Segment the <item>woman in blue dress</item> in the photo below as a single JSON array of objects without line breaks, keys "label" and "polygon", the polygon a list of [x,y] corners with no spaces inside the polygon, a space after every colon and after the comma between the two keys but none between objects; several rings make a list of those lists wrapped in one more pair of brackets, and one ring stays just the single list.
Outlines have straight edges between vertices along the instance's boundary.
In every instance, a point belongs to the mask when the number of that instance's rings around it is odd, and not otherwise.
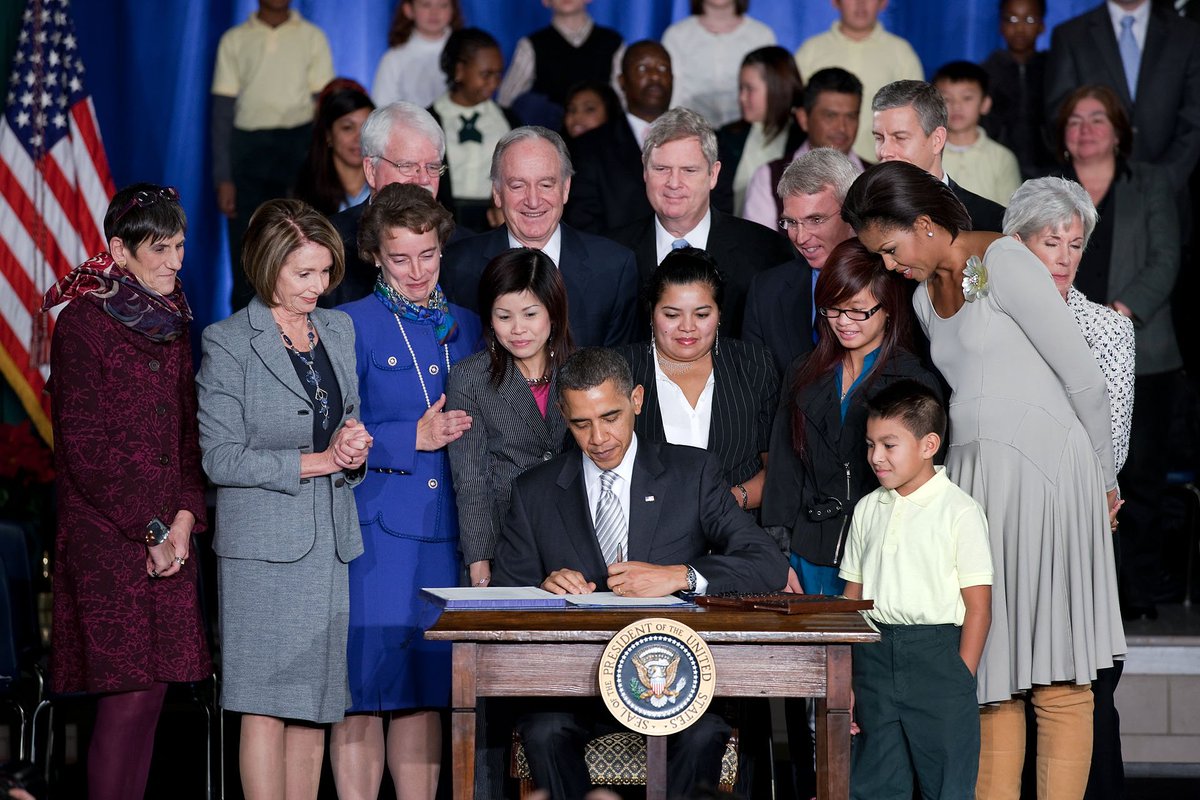
[{"label": "woman in blue dress", "polygon": [[366,476],[355,492],[366,551],[350,569],[349,681],[352,699],[345,721],[333,727],[331,757],[339,798],[377,798],[386,762],[399,799],[435,797],[441,756],[441,709],[449,705],[450,651],[447,644],[424,641],[423,634],[434,618],[419,597],[420,588],[459,584],[458,523],[446,447],[473,424],[464,411],[444,410],[446,381],[455,364],[480,349],[481,325],[475,314],[447,302],[438,283],[441,251],[454,225],[450,215],[420,186],[392,184],[379,191],[358,227],[360,256],[381,268],[372,295],[341,307],[354,321],[362,420],[375,437]]}]

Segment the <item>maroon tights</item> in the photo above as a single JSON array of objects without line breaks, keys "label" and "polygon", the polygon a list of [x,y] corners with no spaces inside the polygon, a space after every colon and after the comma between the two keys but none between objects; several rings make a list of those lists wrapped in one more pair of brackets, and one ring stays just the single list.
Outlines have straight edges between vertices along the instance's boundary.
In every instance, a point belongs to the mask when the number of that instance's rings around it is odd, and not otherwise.
[{"label": "maroon tights", "polygon": [[156,728],[168,684],[160,682],[145,690],[108,694],[99,699],[95,726],[88,754],[88,784],[90,800],[122,800],[144,797],[151,762]]}]

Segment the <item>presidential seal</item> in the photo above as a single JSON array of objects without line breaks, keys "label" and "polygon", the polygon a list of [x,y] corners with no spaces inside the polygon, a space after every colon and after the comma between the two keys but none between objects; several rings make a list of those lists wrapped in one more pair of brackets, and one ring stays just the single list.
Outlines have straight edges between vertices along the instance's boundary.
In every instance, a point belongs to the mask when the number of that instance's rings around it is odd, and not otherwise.
[{"label": "presidential seal", "polygon": [[649,618],[633,623],[616,634],[602,653],[599,669],[600,692],[608,709],[621,724],[636,732],[652,735],[664,735],[680,731],[690,726],[706,711],[714,695],[715,669],[711,652],[706,642],[690,627],[673,619]]}]

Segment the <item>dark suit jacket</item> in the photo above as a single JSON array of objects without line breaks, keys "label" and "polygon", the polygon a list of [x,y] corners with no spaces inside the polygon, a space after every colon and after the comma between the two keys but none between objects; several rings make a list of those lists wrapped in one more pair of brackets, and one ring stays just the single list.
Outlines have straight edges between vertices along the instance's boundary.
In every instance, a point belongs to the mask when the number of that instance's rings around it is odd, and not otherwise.
[{"label": "dark suit jacket", "polygon": [[1003,227],[1002,223],[1005,207],[989,199],[973,193],[954,182],[951,176],[949,187],[963,204],[972,220],[973,230],[1001,232]]},{"label": "dark suit jacket", "polygon": [[1150,375],[1177,369],[1182,363],[1171,314],[1171,297],[1179,271],[1180,239],[1173,190],[1163,167],[1129,161],[1127,170],[1118,170],[1112,188],[1115,212],[1112,218],[1113,230],[1106,297],[1088,299],[1105,304],[1118,300],[1128,305],[1135,315],[1136,375]]},{"label": "dark suit jacket", "polygon": [[[365,297],[373,291],[378,271],[375,265],[364,261],[359,257],[358,230],[362,217],[370,203],[370,199],[335,214],[330,219],[342,240],[345,256],[345,272],[342,282],[330,292],[318,299],[318,305],[323,308],[333,308]],[[439,185],[437,200],[453,214],[453,207],[449,199],[448,182],[444,181]],[[473,234],[467,228],[455,227],[447,244],[452,244]]]},{"label": "dark suit jacket", "polygon": [[600,234],[622,227],[653,212],[646,195],[641,149],[625,116],[619,118],[581,136],[569,143],[575,172],[563,220],[579,230]]},{"label": "dark suit jacket", "polygon": [[531,390],[518,370],[510,366],[498,388],[489,379],[489,352],[482,351],[456,364],[451,372],[446,391],[446,409],[465,410],[472,418],[472,427],[448,446],[458,512],[460,549],[466,564],[493,557],[496,542],[509,506],[512,481],[529,467],[550,459],[562,452],[568,439],[565,422],[554,400],[556,393],[556,375],[551,375],[550,398],[544,418],[538,410]]},{"label": "dark suit jacket", "polygon": [[813,350],[813,325],[812,268],[802,256],[757,274],[751,282],[746,300],[741,339],[766,348],[772,354],[778,373],[782,375],[796,358]]},{"label": "dark suit jacket", "polygon": [[[768,352],[760,346],[722,336],[713,357],[714,385],[707,450],[719,458],[727,487],[748,481],[762,469],[761,453],[768,451],[772,424],[778,403],[779,375]],[[643,407],[635,422],[635,429],[640,441],[666,443],[653,358],[647,341],[618,349],[630,365],[634,381],[644,387]]]},{"label": "dark suit jacket", "polygon": [[[567,290],[570,325],[576,346],[618,346],[633,339],[634,308],[637,294],[637,274],[632,252],[602,237],[580,232],[562,224],[562,239],[559,268]],[[447,296],[454,302],[479,313],[477,296],[480,277],[487,264],[496,256],[510,249],[506,225],[494,230],[471,237],[447,247],[442,260],[441,284]]]},{"label": "dark suit jacket", "polygon": [[[721,317],[721,333],[736,338],[741,338],[742,317],[750,281],[757,274],[779,264],[792,260],[796,254],[789,241],[781,232],[775,232],[761,225],[727,214],[714,208],[706,251],[714,258],[725,277],[725,286]],[[611,238],[632,250],[636,256],[639,284],[644,289],[658,264],[653,215],[613,233]],[[637,331],[646,331],[649,327],[649,315],[643,303],[638,306]]]},{"label": "dark suit jacket", "polygon": [[1064,97],[1084,83],[1098,83],[1111,87],[1121,100],[1134,128],[1132,159],[1166,166],[1174,190],[1183,189],[1200,156],[1200,25],[1157,6],[1151,10],[1138,76],[1136,104],[1130,96],[1115,33],[1105,3],[1096,8],[1061,24],[1052,31],[1050,53],[1046,73],[1046,119],[1053,122]]},{"label": "dark suit jacket", "polygon": [[[769,467],[763,493],[762,524],[770,529],[783,528],[790,531],[791,550],[815,564],[836,565],[840,559],[849,529],[849,520],[856,502],[879,485],[869,466],[864,443],[867,417],[865,399],[899,379],[916,379],[943,396],[936,375],[911,353],[900,351],[884,365],[851,395],[851,402],[845,421],[841,420],[839,389],[831,372],[806,388],[797,399],[791,387],[807,355],[792,364],[785,378],[769,447]],[[822,523],[809,520],[806,511],[812,502],[834,496],[842,503],[843,513]],[[792,413],[798,405],[804,411],[806,458],[803,463],[792,447]]]},{"label": "dark suit jacket", "polygon": [[[733,499],[714,456],[702,450],[639,440],[630,487],[629,560],[665,565],[689,564],[709,581],[708,592],[763,592],[780,590],[786,582],[788,563],[777,547]],[[514,481],[511,506],[495,553],[492,581],[497,586],[539,585],[552,571],[567,568],[579,571],[601,591],[607,588],[607,568],[595,534],[585,483],[581,452],[571,451],[530,469]]]}]

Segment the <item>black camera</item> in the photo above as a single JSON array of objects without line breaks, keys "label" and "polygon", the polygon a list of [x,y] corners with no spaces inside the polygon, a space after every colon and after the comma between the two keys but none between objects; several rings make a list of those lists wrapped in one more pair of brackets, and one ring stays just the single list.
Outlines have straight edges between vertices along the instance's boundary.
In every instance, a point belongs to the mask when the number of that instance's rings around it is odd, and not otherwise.
[{"label": "black camera", "polygon": [[15,761],[0,765],[0,798],[6,800],[14,796],[12,790],[16,789],[21,790],[38,800],[47,797],[46,785],[35,766],[27,761]]},{"label": "black camera", "polygon": [[841,514],[844,508],[841,500],[836,497],[828,496],[815,501],[809,505],[806,511],[808,519],[813,522],[823,522],[835,518]]}]

